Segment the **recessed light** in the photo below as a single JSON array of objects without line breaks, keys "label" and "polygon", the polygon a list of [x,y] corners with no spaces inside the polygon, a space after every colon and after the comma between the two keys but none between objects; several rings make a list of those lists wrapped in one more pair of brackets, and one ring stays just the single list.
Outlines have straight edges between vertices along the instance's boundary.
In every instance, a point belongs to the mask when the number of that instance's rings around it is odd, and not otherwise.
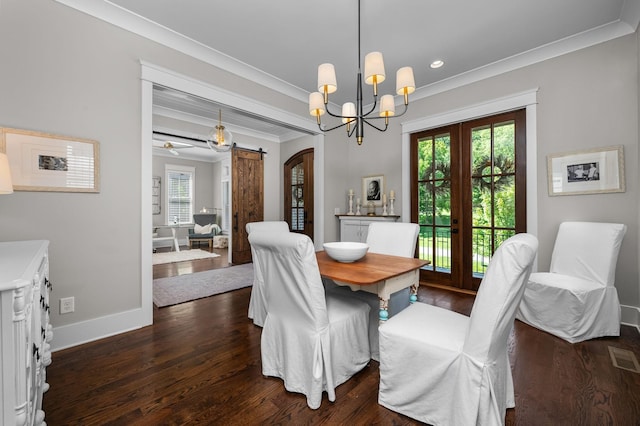
[{"label": "recessed light", "polygon": [[432,69],[436,69],[441,67],[444,65],[444,61],[442,60],[434,60],[430,65],[430,66]]}]

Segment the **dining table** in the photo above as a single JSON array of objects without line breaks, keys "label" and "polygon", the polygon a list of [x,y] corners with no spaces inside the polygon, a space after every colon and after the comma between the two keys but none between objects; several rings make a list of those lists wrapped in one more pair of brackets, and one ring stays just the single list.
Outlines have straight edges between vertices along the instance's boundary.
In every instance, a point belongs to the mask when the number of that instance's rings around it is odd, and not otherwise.
[{"label": "dining table", "polygon": [[356,261],[347,263],[334,260],[324,251],[317,251],[316,256],[320,274],[324,278],[330,279],[338,285],[350,287],[352,291],[364,291],[377,294],[380,302],[379,319],[382,324],[389,318],[388,307],[391,294],[410,286],[410,303],[417,301],[417,292],[419,284],[419,272],[420,268],[431,263],[427,260],[374,253],[366,253],[364,257]]}]

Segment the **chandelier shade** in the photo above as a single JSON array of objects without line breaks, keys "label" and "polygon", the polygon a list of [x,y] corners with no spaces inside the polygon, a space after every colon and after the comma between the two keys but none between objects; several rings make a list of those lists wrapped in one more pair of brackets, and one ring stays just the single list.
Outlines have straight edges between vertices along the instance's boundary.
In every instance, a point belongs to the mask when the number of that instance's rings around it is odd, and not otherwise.
[{"label": "chandelier shade", "polygon": [[[373,98],[372,107],[366,112],[364,111],[363,98],[363,84],[360,42],[360,23],[361,17],[360,8],[361,0],[358,0],[358,64],[356,102],[348,102],[343,104],[341,113],[334,113],[329,108],[329,95],[337,91],[337,82],[334,64],[324,63],[318,66],[318,92],[312,92],[309,96],[309,114],[315,117],[320,131],[327,132],[345,126],[349,138],[355,133],[358,145],[362,145],[364,134],[364,123],[379,131],[387,131],[390,117],[399,117],[407,112],[409,100],[407,96],[415,91],[415,82],[412,68],[407,66],[399,69],[396,73],[396,94],[403,96],[404,110],[396,116],[395,107],[395,100],[393,95],[385,95],[380,98],[379,111],[377,117],[374,113],[378,104],[378,84],[384,82],[386,78],[383,56],[381,52],[370,52],[365,56],[364,65],[364,83],[372,86]],[[324,128],[320,117],[326,114],[339,119],[342,123],[330,128]],[[384,127],[375,126],[374,120],[384,119]]]}]

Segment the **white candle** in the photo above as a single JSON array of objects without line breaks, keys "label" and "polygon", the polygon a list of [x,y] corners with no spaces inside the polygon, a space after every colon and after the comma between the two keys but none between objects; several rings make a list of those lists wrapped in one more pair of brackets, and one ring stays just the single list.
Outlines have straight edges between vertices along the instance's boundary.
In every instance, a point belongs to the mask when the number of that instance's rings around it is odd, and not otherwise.
[{"label": "white candle", "polygon": [[391,190],[390,193],[390,198],[393,198],[391,199],[395,198],[395,194],[394,190]]},{"label": "white candle", "polygon": [[349,191],[349,195],[352,196],[353,196],[354,192],[353,189],[350,189]]},{"label": "white candle", "polygon": [[357,198],[356,203],[358,205],[360,205],[361,201],[361,199],[359,198]]},{"label": "white candle", "polygon": [[386,195],[384,192],[382,195],[382,200],[383,204],[386,204],[387,200]]}]

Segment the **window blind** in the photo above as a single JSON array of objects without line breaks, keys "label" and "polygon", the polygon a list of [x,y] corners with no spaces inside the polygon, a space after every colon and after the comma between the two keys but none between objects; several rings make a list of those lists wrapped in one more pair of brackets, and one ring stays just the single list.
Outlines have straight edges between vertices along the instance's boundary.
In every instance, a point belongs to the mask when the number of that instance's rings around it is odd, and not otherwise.
[{"label": "window blind", "polygon": [[186,223],[192,223],[193,211],[193,172],[167,170],[167,224],[175,223],[179,224]]}]

